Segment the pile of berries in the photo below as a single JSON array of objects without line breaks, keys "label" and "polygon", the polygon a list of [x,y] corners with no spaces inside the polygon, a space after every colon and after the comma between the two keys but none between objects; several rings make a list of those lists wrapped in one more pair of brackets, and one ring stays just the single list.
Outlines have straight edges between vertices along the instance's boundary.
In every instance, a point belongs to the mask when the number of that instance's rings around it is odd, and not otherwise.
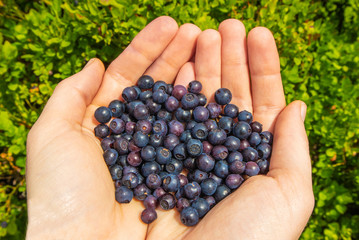
[{"label": "pile of berries", "polygon": [[207,103],[206,97],[200,93],[203,85],[198,81],[190,82],[188,88],[180,85],[173,86],[162,81],[154,82],[152,77],[145,75],[140,77],[136,86],[124,88],[122,95],[124,102],[119,100],[113,100],[108,107],[99,107],[95,112],[95,118],[100,124],[95,127],[95,135],[102,140],[101,145],[104,151],[103,156],[116,187],[115,198],[120,203],[128,203],[134,198],[143,201],[145,208],[141,215],[142,222],[149,224],[158,217],[155,210],[158,205],[165,210],[176,208],[180,213],[181,222],[187,226],[196,225],[214,205],[222,200],[241,185],[247,178],[260,174],[265,174],[268,170],[273,136],[269,131],[262,131],[262,126],[259,122],[253,121],[252,114],[245,110],[239,111],[238,107],[230,103],[232,95],[228,89],[222,88],[215,92],[215,102]]}]

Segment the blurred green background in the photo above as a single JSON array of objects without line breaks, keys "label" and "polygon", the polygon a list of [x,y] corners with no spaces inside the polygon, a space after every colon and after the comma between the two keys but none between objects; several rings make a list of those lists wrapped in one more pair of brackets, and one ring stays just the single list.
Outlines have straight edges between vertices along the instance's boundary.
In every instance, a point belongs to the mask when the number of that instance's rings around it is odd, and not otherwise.
[{"label": "blurred green background", "polygon": [[358,83],[359,69],[359,0],[301,1],[297,0],[267,1],[182,0],[176,1],[157,0],[153,1],[115,0],[89,1],[79,0],[47,0],[39,1],[17,0],[0,0],[0,224],[0,239],[24,239],[26,227],[26,184],[24,179],[26,156],[26,137],[29,130],[40,114],[44,105],[59,81],[79,71],[90,58],[97,57],[109,64],[128,44],[145,25],[158,16],[167,15],[172,17],[180,24],[188,22],[194,23],[203,29],[212,28],[216,29],[221,21],[228,18],[234,18],[242,20],[248,31],[257,26],[265,26],[273,32],[280,55],[282,75],[287,102],[297,99],[303,100],[308,106],[306,127],[310,142],[313,170],[313,180],[316,205],[312,216],[300,239],[359,239],[359,160],[358,156],[359,112],[359,87]]}]

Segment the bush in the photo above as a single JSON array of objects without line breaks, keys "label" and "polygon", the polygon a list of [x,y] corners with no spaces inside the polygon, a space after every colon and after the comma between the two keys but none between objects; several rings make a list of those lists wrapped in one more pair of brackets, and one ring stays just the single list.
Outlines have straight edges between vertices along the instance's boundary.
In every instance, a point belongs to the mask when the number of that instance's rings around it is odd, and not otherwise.
[{"label": "bush", "polygon": [[359,160],[358,156],[359,112],[358,106],[359,92],[358,78],[359,74],[359,37],[359,2],[355,0],[301,1],[297,0],[245,1],[224,0],[202,1],[188,0],[173,1],[165,0],[125,1],[115,0],[85,1],[57,0],[49,1],[3,0],[0,4],[0,172],[0,238],[13,239],[24,238],[26,227],[26,196],[25,185],[26,137],[29,130],[40,114],[44,105],[59,81],[79,71],[90,58],[97,57],[109,64],[129,43],[134,36],[149,22],[160,15],[170,15],[180,24],[191,22],[202,28],[217,28],[221,21],[228,18],[234,18],[242,20],[248,30],[260,25],[268,27],[274,34],[279,50],[283,82],[288,103],[296,99],[304,100],[308,106],[306,126],[310,142],[313,170],[313,179],[316,204],[313,215],[300,239],[359,239],[359,203]]}]

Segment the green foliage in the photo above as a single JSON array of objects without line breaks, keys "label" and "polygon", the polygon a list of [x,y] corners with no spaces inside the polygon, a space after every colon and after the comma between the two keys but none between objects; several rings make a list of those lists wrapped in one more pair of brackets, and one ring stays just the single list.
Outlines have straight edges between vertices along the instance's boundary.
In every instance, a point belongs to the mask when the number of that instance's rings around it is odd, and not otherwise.
[{"label": "green foliage", "polygon": [[163,15],[170,15],[180,24],[188,22],[194,23],[203,29],[212,28],[216,29],[221,21],[228,18],[235,18],[243,21],[248,31],[257,26],[265,26],[273,32],[279,50],[283,82],[288,102],[298,99],[305,101],[308,106],[306,125],[310,143],[313,166],[313,178],[316,207],[301,239],[359,239],[358,223],[359,163],[358,153],[359,115],[358,103],[359,95],[359,86],[357,81],[359,74],[359,37],[359,0],[302,1],[296,0],[247,1],[223,0],[175,0],[136,1],[112,0],[90,1],[55,0],[51,1],[0,0],[0,177],[0,223],[6,221],[8,227],[0,227],[0,238],[13,239],[23,239],[26,227],[25,172],[26,150],[25,146],[27,133],[40,114],[44,105],[59,81],[79,71],[90,58],[97,57],[108,64],[121,52],[144,26],[156,17]]}]

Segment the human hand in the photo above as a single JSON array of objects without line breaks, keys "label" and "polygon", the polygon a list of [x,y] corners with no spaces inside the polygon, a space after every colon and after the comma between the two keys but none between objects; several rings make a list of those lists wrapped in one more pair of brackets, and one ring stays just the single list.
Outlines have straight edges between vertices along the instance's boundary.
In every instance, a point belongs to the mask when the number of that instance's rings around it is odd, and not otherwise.
[{"label": "human hand", "polygon": [[219,27],[219,33],[214,30],[204,30],[198,38],[195,63],[187,63],[180,71],[176,83],[186,85],[193,78],[203,83],[203,90],[210,98],[218,88],[225,87],[231,90],[233,95],[232,103],[236,104],[241,110],[248,110],[252,112],[255,120],[263,124],[263,129],[274,132],[274,140],[269,172],[266,176],[260,175],[252,177],[243,183],[240,188],[219,203],[193,228],[187,228],[175,222],[176,213],[160,213],[157,220],[150,225],[148,233],[148,239],[181,239],[232,239],[298,239],[310,216],[314,206],[314,198],[312,190],[311,167],[307,138],[303,123],[305,118],[306,108],[304,103],[296,100],[286,107],[280,72],[279,58],[274,39],[270,31],[262,27],[255,28],[250,31],[247,39],[243,24],[236,20],[230,19],[221,23]]},{"label": "human hand", "polygon": [[143,207],[141,202],[133,201],[129,204],[118,204],[115,200],[115,191],[113,182],[103,158],[99,140],[94,135],[93,130],[97,123],[93,116],[96,108],[103,105],[107,106],[111,100],[120,98],[123,89],[130,85],[134,85],[139,77],[145,73],[168,82],[173,81],[182,65],[190,60],[194,52],[197,37],[201,31],[194,24],[185,24],[178,29],[177,23],[171,17],[159,17],[142,30],[118,58],[113,61],[106,71],[102,63],[97,59],[91,60],[82,71],[61,82],[57,87],[45,107],[40,117],[31,130],[28,136],[27,147],[27,162],[26,173],[28,200],[28,220],[27,239],[145,239],[147,232],[147,225],[141,222],[139,217]]}]

